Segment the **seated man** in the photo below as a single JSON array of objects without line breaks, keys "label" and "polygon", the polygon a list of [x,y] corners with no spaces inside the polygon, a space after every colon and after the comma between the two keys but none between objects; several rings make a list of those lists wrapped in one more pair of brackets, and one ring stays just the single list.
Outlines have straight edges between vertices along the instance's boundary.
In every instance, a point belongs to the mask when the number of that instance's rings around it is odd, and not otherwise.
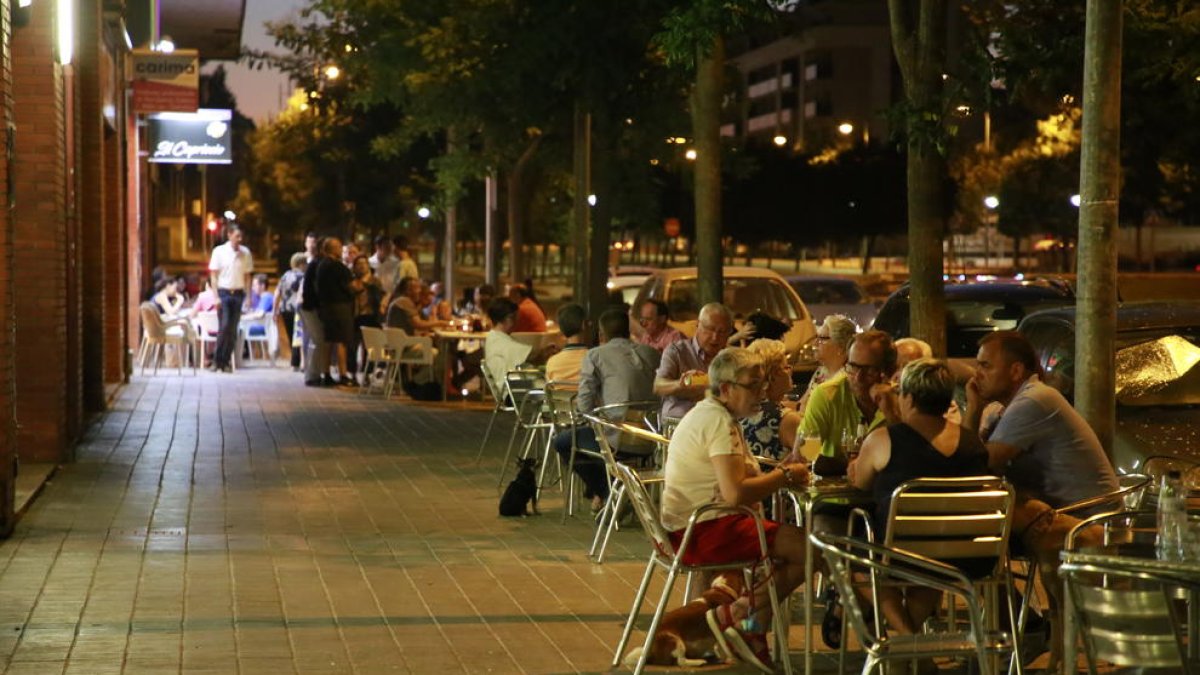
[{"label": "seated man", "polygon": [[[874,526],[878,542],[884,539],[893,491],[906,481],[921,477],[963,477],[989,475],[987,450],[974,432],[946,419],[944,413],[953,396],[956,382],[945,362],[922,357],[909,363],[900,375],[899,399],[900,423],[873,431],[863,443],[860,455],[849,466],[849,480],[856,488],[873,493],[875,503]],[[882,610],[889,626],[899,634],[914,634],[937,606],[940,593],[932,589],[919,587],[908,589],[903,593],[893,585],[880,588]],[[997,563],[993,558],[959,565],[969,572],[990,573]]]},{"label": "seated man", "polygon": [[518,283],[509,285],[508,299],[517,305],[517,312],[513,332],[545,332],[547,328],[545,313],[540,306],[534,299],[528,286]]},{"label": "seated man", "polygon": [[664,350],[654,385],[654,393],[663,398],[662,417],[679,420],[698,402],[703,399],[708,388],[706,381],[709,365],[715,356],[726,347],[733,332],[733,318],[730,310],[720,303],[711,303],[701,308],[695,334],[692,339],[675,341]]},{"label": "seated man", "polygon": [[848,359],[842,372],[835,375],[812,391],[800,427],[802,436],[820,436],[822,443],[822,456],[836,456],[841,438],[845,432],[857,435],[859,425],[865,425],[867,434],[886,423],[885,410],[881,409],[880,403],[885,401],[886,386],[896,370],[897,352],[890,336],[881,331],[871,330],[856,335],[851,344]]},{"label": "seated man", "polygon": [[[631,341],[628,315],[621,310],[611,309],[602,314],[599,321],[601,345],[586,352],[580,371],[576,409],[584,414],[606,404],[652,400],[654,375],[661,357],[655,349]],[[577,455],[574,464],[574,471],[585,484],[585,496],[592,498],[592,511],[598,511],[608,497],[609,487],[607,472],[602,461],[594,457]],[[599,452],[600,448],[590,425],[583,425],[575,429],[561,432],[554,439],[556,449],[565,464],[569,461],[573,433],[578,448]],[[621,453],[618,436],[609,438],[610,444],[619,459],[632,458]]]},{"label": "seated man", "polygon": [[425,289],[423,283],[417,278],[405,277],[400,280],[391,296],[391,301],[385,312],[385,327],[402,329],[409,335],[427,335],[437,328],[443,328],[449,325],[448,321],[435,318],[426,318],[421,314],[419,305],[423,298]]},{"label": "seated man", "polygon": [[588,350],[588,324],[584,308],[577,304],[572,303],[560,307],[556,314],[556,319],[562,333],[566,340],[566,344],[561,351],[550,357],[546,363],[546,378],[548,382],[564,382],[577,383],[580,377],[580,370],[585,356]]},{"label": "seated man", "polygon": [[515,304],[506,298],[496,298],[490,304],[488,313],[494,327],[486,334],[484,346],[484,359],[483,364],[494,383],[498,385],[504,382],[508,372],[526,363],[535,365],[545,363],[546,359],[558,349],[556,344],[550,343],[535,351],[531,345],[516,340],[510,336],[514,329],[517,308]]},{"label": "seated man", "polygon": [[[1062,642],[1057,570],[1066,534],[1080,520],[1071,516],[1054,514],[1052,509],[1119,489],[1115,472],[1094,431],[1057,390],[1041,382],[1041,367],[1036,353],[1026,337],[1014,331],[992,332],[980,342],[977,371],[967,385],[967,406],[962,425],[979,431],[988,448],[990,467],[1007,478],[1018,491],[1018,504],[1013,517],[1013,536],[1038,563],[1052,605],[1052,661],[1054,665]],[[985,407],[990,403],[992,414],[984,420]],[[1095,533],[1084,533],[1085,540]]]},{"label": "seated man", "polygon": [[[781,463],[777,469],[763,474],[742,435],[738,419],[753,414],[762,398],[765,381],[760,358],[744,348],[723,349],[710,364],[708,394],[687,413],[676,428],[667,452],[660,516],[676,547],[680,544],[692,511],[717,499],[729,504],[759,508],[762,501],[781,488],[805,485],[809,474],[804,464]],[[718,641],[745,661],[766,672],[772,672],[764,627],[770,624],[766,583],[758,585],[753,600],[748,592],[732,604],[709,609],[709,622]],[[706,513],[696,525],[683,562],[691,564],[713,564],[759,558],[760,545],[753,519],[746,514]],[[773,581],[781,600],[805,581],[804,552],[804,529],[767,520],[764,524],[769,556],[775,561]]]},{"label": "seated man", "polygon": [[638,310],[638,325],[641,329],[634,337],[635,341],[652,347],[661,353],[670,345],[685,338],[679,331],[669,325],[668,320],[668,307],[664,301],[657,299],[646,299]]}]

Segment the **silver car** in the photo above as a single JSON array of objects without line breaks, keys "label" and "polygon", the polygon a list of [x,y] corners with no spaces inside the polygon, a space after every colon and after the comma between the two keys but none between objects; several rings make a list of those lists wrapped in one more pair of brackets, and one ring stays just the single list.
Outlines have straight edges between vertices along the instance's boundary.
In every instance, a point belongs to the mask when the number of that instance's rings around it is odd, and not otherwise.
[{"label": "silver car", "polygon": [[812,314],[815,324],[819,326],[827,315],[836,314],[844,315],[854,320],[861,329],[866,330],[872,326],[880,304],[873,301],[857,281],[851,278],[836,276],[818,276],[798,275],[786,277],[787,281],[802,299]]}]

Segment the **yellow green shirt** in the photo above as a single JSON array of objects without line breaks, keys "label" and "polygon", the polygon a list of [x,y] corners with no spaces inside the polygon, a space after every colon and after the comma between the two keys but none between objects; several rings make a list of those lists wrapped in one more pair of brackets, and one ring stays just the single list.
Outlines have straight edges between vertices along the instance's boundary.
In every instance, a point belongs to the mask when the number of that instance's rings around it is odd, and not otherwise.
[{"label": "yellow green shirt", "polygon": [[[863,421],[863,414],[858,407],[846,375],[842,371],[814,389],[810,395],[799,430],[804,436],[815,435],[820,436],[822,443],[822,454],[826,456],[834,456],[838,454],[838,448],[843,432],[847,430],[852,434],[856,433],[858,424]],[[877,411],[874,417],[867,425],[867,432],[884,425],[886,420],[882,412]]]}]

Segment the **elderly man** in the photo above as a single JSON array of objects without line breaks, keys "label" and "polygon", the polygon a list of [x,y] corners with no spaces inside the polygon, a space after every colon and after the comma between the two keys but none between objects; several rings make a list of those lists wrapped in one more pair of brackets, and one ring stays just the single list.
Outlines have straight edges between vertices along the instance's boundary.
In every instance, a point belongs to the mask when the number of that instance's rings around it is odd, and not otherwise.
[{"label": "elderly man", "polygon": [[642,330],[634,338],[636,342],[647,345],[662,353],[672,344],[685,339],[681,333],[668,324],[668,307],[662,300],[654,299],[647,299],[639,309],[639,317],[638,322]]},{"label": "elderly man", "polygon": [[[605,404],[653,400],[654,374],[659,365],[660,355],[653,348],[630,341],[629,315],[619,309],[609,309],[599,319],[601,345],[586,352],[579,373],[579,388],[576,400],[576,409],[585,414]],[[573,469],[585,484],[585,496],[592,498],[592,511],[598,511],[608,496],[609,486],[603,463],[593,458],[577,456]],[[566,463],[570,455],[572,432],[578,448],[599,452],[599,446],[591,426],[581,426],[573,431],[569,430],[559,433],[555,438],[555,448]],[[618,458],[624,458],[619,446],[613,446]]]},{"label": "elderly man", "polygon": [[847,361],[842,372],[820,385],[812,392],[800,426],[803,436],[820,436],[822,443],[822,455],[835,457],[843,434],[860,435],[859,425],[864,425],[866,434],[887,422],[887,417],[880,404],[887,400],[888,384],[896,370],[897,352],[890,336],[882,331],[870,330],[857,335],[851,344]]},{"label": "elderly man", "polygon": [[733,320],[730,310],[720,303],[709,303],[700,310],[695,336],[688,340],[680,340],[668,346],[664,352],[654,381],[654,393],[664,399],[662,413],[663,418],[681,419],[699,401],[703,399],[708,388],[707,373],[710,364],[717,354],[726,347],[733,330]]}]

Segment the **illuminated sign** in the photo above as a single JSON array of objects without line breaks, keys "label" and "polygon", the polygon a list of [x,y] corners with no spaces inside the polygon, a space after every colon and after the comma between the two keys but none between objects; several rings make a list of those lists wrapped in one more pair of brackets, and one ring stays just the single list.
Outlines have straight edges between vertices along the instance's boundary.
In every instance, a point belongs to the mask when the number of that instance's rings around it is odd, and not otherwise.
[{"label": "illuminated sign", "polygon": [[131,73],[132,105],[135,113],[178,112],[193,112],[198,109],[199,97],[199,63],[197,50],[179,50],[169,53],[144,49],[133,50],[131,62]]},{"label": "illuminated sign", "polygon": [[148,116],[149,156],[148,161],[158,163],[216,164],[232,164],[231,110],[225,109],[201,109],[193,113],[156,113]]}]

